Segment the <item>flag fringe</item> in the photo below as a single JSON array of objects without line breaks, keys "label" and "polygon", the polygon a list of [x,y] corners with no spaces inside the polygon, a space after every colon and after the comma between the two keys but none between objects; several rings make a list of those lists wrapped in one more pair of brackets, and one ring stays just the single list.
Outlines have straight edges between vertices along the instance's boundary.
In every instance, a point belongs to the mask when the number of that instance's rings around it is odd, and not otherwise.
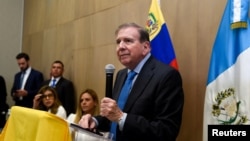
[{"label": "flag fringe", "polygon": [[247,28],[247,22],[236,22],[231,24],[231,29],[243,28]]}]

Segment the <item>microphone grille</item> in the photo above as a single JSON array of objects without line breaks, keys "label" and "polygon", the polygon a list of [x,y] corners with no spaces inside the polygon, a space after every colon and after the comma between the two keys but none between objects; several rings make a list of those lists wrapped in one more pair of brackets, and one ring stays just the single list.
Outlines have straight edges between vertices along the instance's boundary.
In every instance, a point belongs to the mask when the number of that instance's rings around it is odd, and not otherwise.
[{"label": "microphone grille", "polygon": [[114,73],[115,69],[115,68],[113,64],[107,64],[105,67],[106,74],[107,73]]}]

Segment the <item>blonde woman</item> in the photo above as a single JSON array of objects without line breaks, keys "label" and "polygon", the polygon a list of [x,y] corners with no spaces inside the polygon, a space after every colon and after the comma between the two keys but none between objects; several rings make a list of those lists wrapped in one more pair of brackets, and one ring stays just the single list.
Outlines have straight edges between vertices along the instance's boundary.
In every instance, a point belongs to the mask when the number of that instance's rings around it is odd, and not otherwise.
[{"label": "blonde woman", "polygon": [[[67,119],[67,120],[69,123],[73,123],[78,124],[82,116],[86,114],[97,115],[99,110],[99,102],[97,94],[94,90],[90,89],[86,89],[80,94],[77,105],[77,109],[75,114],[71,113]],[[90,141],[91,140],[95,140],[95,138],[79,133],[74,132],[73,128],[72,130],[71,128],[72,140],[77,141],[86,140]]]}]

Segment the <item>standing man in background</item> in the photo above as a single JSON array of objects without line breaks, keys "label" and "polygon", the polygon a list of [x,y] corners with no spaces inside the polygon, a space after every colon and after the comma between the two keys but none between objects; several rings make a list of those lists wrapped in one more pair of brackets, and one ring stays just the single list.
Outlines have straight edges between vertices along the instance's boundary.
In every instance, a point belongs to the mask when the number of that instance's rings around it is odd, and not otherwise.
[{"label": "standing man in background", "polygon": [[34,69],[30,66],[30,59],[28,54],[24,53],[19,53],[16,57],[17,63],[20,69],[20,72],[16,73],[14,78],[14,82],[11,91],[11,96],[12,96],[16,106],[21,106],[25,107],[32,108],[33,104],[33,99],[36,94],[41,86],[42,82],[44,81],[43,74],[40,72]]},{"label": "standing man in background", "polygon": [[62,105],[65,109],[67,113],[67,117],[70,113],[74,113],[76,112],[75,109],[76,104],[75,99],[75,92],[74,87],[72,81],[69,80],[63,77],[64,68],[64,64],[61,61],[57,60],[53,62],[51,66],[51,74],[50,72],[51,78],[48,80],[44,81],[43,85],[48,85],[55,88],[58,94],[59,100],[61,101]]}]

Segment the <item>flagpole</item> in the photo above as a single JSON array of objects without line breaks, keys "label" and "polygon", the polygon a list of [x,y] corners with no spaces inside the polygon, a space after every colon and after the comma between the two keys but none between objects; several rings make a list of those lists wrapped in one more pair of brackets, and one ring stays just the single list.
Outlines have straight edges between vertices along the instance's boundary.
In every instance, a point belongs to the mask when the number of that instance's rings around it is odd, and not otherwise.
[{"label": "flagpole", "polygon": [[158,0],[159,7],[161,7],[161,0]]}]

